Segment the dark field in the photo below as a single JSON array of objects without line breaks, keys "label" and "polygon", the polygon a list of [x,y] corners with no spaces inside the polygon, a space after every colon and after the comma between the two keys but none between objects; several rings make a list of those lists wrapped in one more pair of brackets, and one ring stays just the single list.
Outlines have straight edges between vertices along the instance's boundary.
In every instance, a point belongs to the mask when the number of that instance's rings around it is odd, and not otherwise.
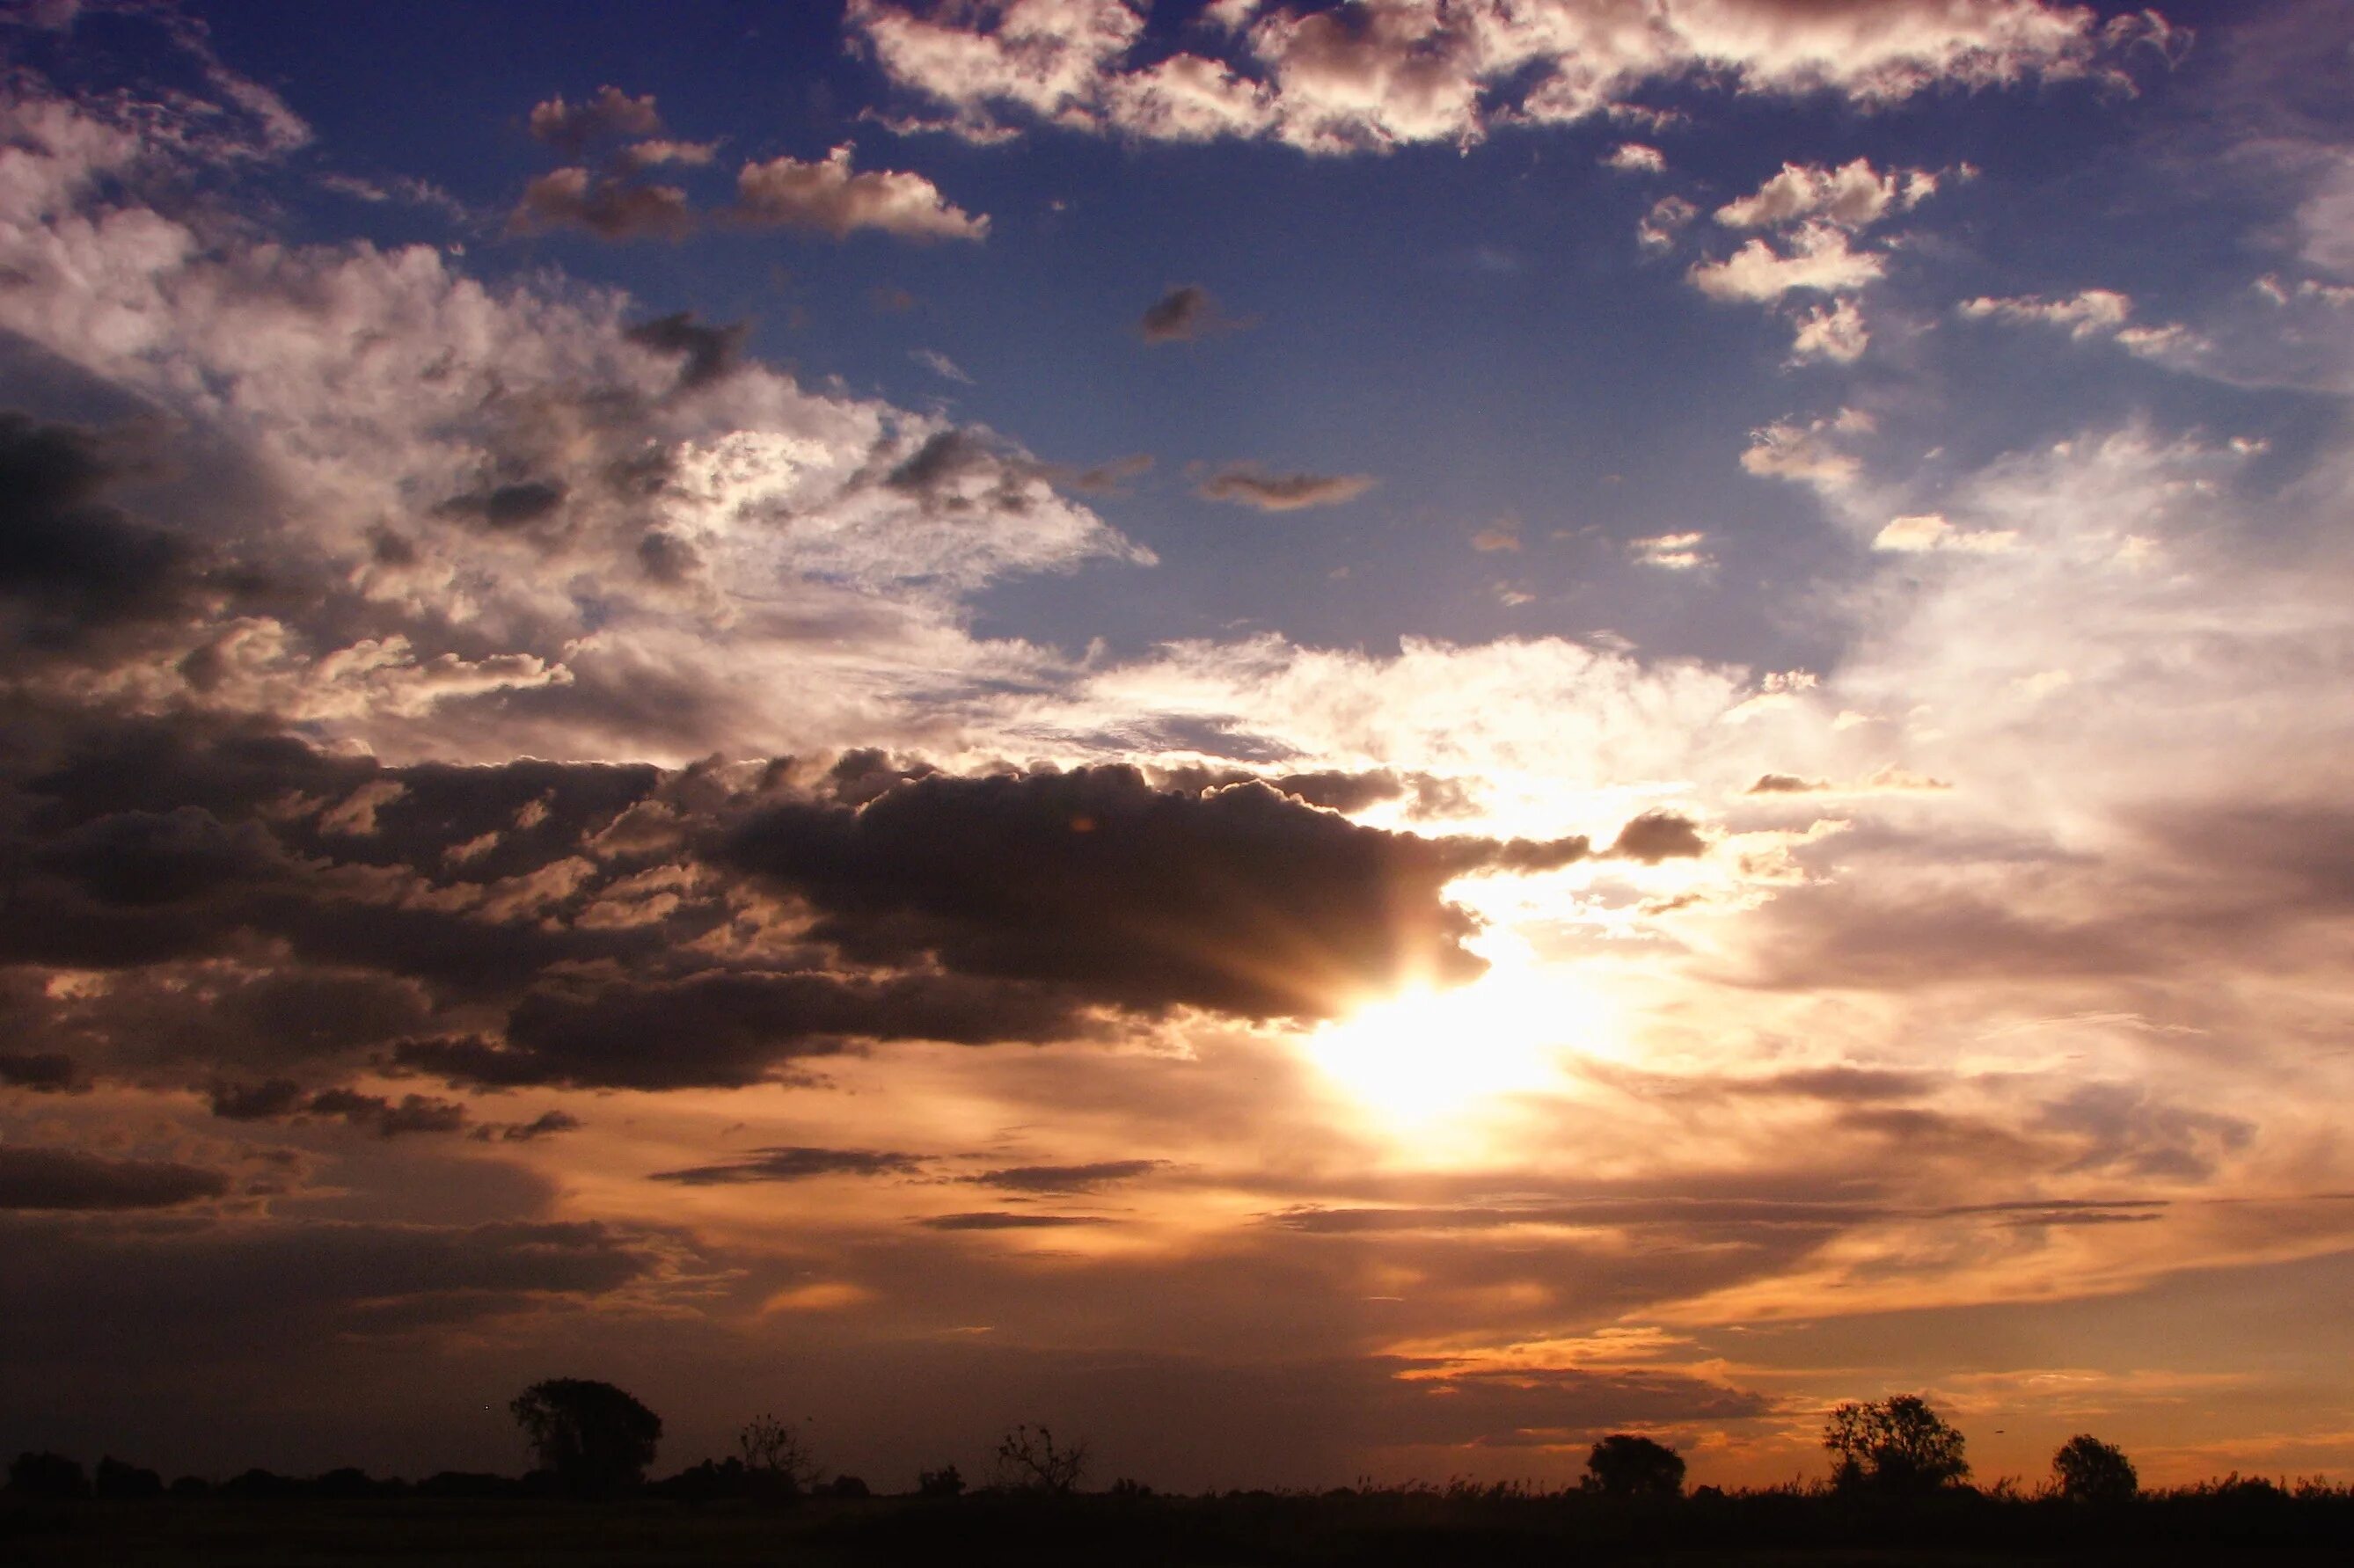
[{"label": "dark field", "polygon": [[1988,1564],[2019,1563],[2341,1564],[2354,1561],[2354,1505],[2345,1497],[2163,1495],[2114,1509],[1959,1496],[1905,1505],[1784,1492],[1632,1506],[1581,1496],[1536,1497],[1419,1491],[1309,1495],[1233,1494],[1211,1498],[976,1496],[954,1500],[814,1499],[786,1506],[751,1502],[474,1500],[411,1497],[343,1501],[217,1498],[44,1504],[0,1502],[0,1561],[11,1568],[58,1565],[231,1564],[267,1568],[348,1563],[525,1564],[1121,1564],[1152,1565],[1484,1564]]}]

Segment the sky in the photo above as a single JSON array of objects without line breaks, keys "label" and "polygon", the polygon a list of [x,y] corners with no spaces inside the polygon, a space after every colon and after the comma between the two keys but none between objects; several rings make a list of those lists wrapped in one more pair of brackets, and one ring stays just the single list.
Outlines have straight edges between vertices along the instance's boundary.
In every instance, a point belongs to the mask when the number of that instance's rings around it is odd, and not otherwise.
[{"label": "sky", "polygon": [[1965,1431],[1979,1478],[2038,1477],[2073,1432],[2119,1444],[2154,1483],[2238,1471],[2354,1476],[2354,13],[2326,0],[2092,6],[2029,0],[915,0],[432,6],[36,0],[0,26],[0,1442],[199,1472],[520,1468],[506,1399],[542,1376],[614,1381],[664,1416],[664,1470],[720,1452],[758,1414],[801,1422],[821,1462],[891,1489],[1027,1422],[1089,1440],[1096,1476],[1184,1489],[1434,1478],[1572,1479],[1602,1434],[1649,1434],[1726,1487],[1820,1475],[1829,1405],[1918,1392]]}]

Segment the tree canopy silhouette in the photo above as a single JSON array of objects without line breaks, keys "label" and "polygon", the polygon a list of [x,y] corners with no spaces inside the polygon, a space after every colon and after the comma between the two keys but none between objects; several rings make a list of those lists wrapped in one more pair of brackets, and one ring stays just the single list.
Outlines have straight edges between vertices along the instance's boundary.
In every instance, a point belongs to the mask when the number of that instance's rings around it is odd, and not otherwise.
[{"label": "tree canopy silhouette", "polygon": [[1034,1431],[1023,1424],[1006,1432],[995,1454],[1002,1483],[1013,1488],[1061,1496],[1075,1489],[1085,1472],[1088,1448],[1084,1441],[1058,1447],[1049,1429],[1043,1425]]},{"label": "tree canopy silhouette", "polygon": [[1686,1463],[1675,1449],[1643,1436],[1614,1433],[1594,1445],[1586,1460],[1586,1486],[1604,1494],[1619,1497],[1674,1497],[1681,1495]]},{"label": "tree canopy silhouette", "polygon": [[2076,1501],[2108,1502],[2129,1500],[2138,1494],[2138,1476],[2135,1467],[2121,1449],[2083,1433],[2072,1437],[2054,1453],[2052,1467],[2055,1484],[2062,1496]]},{"label": "tree canopy silhouette", "polygon": [[1969,1473],[1962,1434],[1938,1415],[1919,1395],[1899,1394],[1880,1401],[1841,1404],[1829,1414],[1822,1440],[1824,1447],[1836,1456],[1835,1482],[1843,1489],[1862,1488],[1906,1493],[1931,1491],[1963,1480]]},{"label": "tree canopy silhouette", "polygon": [[542,1467],[554,1473],[564,1489],[579,1495],[602,1496],[638,1486],[652,1459],[663,1427],[659,1416],[633,1397],[612,1384],[593,1380],[553,1379],[532,1384],[511,1402],[509,1409],[533,1446]]}]

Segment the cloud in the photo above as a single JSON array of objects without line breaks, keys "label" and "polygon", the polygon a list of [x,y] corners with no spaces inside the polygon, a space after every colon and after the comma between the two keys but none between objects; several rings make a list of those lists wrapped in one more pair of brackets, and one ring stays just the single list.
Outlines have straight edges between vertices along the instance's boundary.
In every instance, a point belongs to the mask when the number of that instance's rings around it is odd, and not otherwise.
[{"label": "cloud", "polygon": [[466,1126],[466,1107],[455,1102],[408,1093],[397,1101],[341,1087],[306,1093],[292,1081],[281,1079],[252,1085],[220,1085],[212,1089],[209,1107],[216,1117],[235,1120],[279,1120],[333,1118],[387,1139],[410,1132],[456,1132]]},{"label": "cloud", "polygon": [[1665,810],[1652,810],[1641,814],[1628,822],[1606,853],[1651,865],[1670,858],[1694,858],[1706,854],[1709,845],[1694,822],[1681,814]]},{"label": "cloud", "polygon": [[1476,143],[1498,122],[1567,123],[1639,109],[1644,89],[1701,75],[1740,93],[1787,96],[1829,90],[1865,107],[1891,103],[1939,85],[1992,89],[2030,78],[2123,77],[2116,61],[2127,45],[2163,25],[2134,17],[2102,26],[2089,11],[2048,6],[2035,0],[1901,0],[1863,13],[1788,0],[1680,0],[1649,8],[1463,0],[1444,8],[1411,0],[1373,0],[1333,12],[1285,4],[1221,14],[1227,58],[1182,51],[1143,63],[1144,16],[1126,0],[991,0],[953,11],[927,13],[896,0],[852,0],[844,26],[897,87],[946,111],[943,119],[906,124],[992,142],[1031,124],[1178,143],[1264,136],[1322,155],[1380,150],[1418,143]]},{"label": "cloud", "polygon": [[819,230],[839,239],[864,228],[918,242],[944,239],[981,240],[988,234],[989,217],[972,216],[949,203],[928,178],[909,172],[853,171],[854,146],[843,143],[819,162],[784,156],[744,165],[738,174],[735,220],[754,227],[787,227]]},{"label": "cloud", "polygon": [[1840,364],[1851,364],[1862,355],[1871,340],[1861,313],[1852,300],[1842,299],[1809,311],[1797,322],[1792,352],[1792,361],[1827,360]]},{"label": "cloud", "polygon": [[1872,226],[1893,211],[1908,209],[1937,190],[1937,175],[1922,170],[1875,171],[1867,158],[1860,157],[1836,168],[1787,163],[1755,193],[1716,208],[1715,221],[1733,228],[1766,228],[1816,220],[1851,231]]},{"label": "cloud", "polygon": [[1036,1165],[1003,1168],[959,1178],[963,1181],[1025,1193],[1044,1194],[1090,1193],[1166,1169],[1169,1161],[1154,1159],[1134,1159],[1067,1165]]},{"label": "cloud", "polygon": [[1794,291],[1835,293],[1860,288],[1883,276],[1885,260],[1879,252],[1851,250],[1845,229],[1827,222],[1812,222],[1800,227],[1792,237],[1787,253],[1764,238],[1753,238],[1723,260],[1696,264],[1687,274],[1692,284],[1710,298],[1726,301],[1770,302]]},{"label": "cloud", "polygon": [[2122,291],[2090,288],[2063,298],[2052,299],[2034,295],[2010,298],[1978,297],[1962,302],[1955,310],[1965,318],[2064,328],[2072,340],[2107,339],[2140,356],[2166,359],[2204,352],[2212,346],[2180,323],[2147,325],[2128,324],[2135,302]]},{"label": "cloud", "polygon": [[921,1169],[917,1156],[872,1150],[843,1150],[793,1146],[756,1149],[750,1156],[734,1161],[652,1173],[650,1179],[693,1186],[758,1182],[792,1181],[833,1175],[870,1176],[911,1174]]},{"label": "cloud", "polygon": [[572,165],[533,178],[509,220],[519,232],[535,233],[570,227],[612,241],[644,238],[682,238],[695,222],[687,194],[678,186],[645,184],[614,176],[595,175],[586,167]]},{"label": "cloud", "polygon": [[1880,552],[1919,553],[1947,551],[1985,554],[2007,552],[2017,547],[2019,536],[2015,530],[1999,529],[1970,530],[1956,527],[1939,514],[1925,514],[1892,518],[1873,538],[1872,548]]},{"label": "cloud", "polygon": [[1363,495],[1379,482],[1370,475],[1320,475],[1298,472],[1286,474],[1267,472],[1257,464],[1230,464],[1209,474],[1197,487],[1197,493],[1205,498],[1250,506],[1266,512],[1283,512],[1345,503]]},{"label": "cloud", "polygon": [[1212,334],[1241,328],[1252,323],[1226,315],[1206,290],[1195,284],[1174,286],[1144,311],[1138,326],[1146,343],[1192,342]]},{"label": "cloud", "polygon": [[529,113],[527,125],[534,138],[566,152],[575,152],[592,139],[611,135],[648,136],[663,128],[652,94],[632,97],[608,84],[579,104],[568,103],[560,93],[535,105]]},{"label": "cloud", "polygon": [[67,1054],[52,1052],[0,1052],[0,1084],[37,1093],[62,1093],[86,1086],[78,1064]]},{"label": "cloud", "polygon": [[1699,217],[1699,210],[1692,203],[1680,196],[1667,196],[1654,203],[1638,228],[1638,240],[1647,249],[1665,249],[1672,247],[1678,237]]},{"label": "cloud", "polygon": [[1629,142],[1617,144],[1602,161],[1606,166],[1623,173],[1642,174],[1658,174],[1665,171],[1667,164],[1664,155],[1654,146]]},{"label": "cloud", "polygon": [[683,390],[699,389],[717,382],[736,369],[747,330],[742,323],[714,326],[700,323],[693,312],[680,312],[652,319],[626,330],[626,339],[656,354],[677,356],[681,362],[677,386]]},{"label": "cloud", "polygon": [[1628,547],[1636,564],[1672,571],[1691,571],[1707,568],[1716,563],[1703,549],[1707,535],[1703,532],[1692,531],[1662,535],[1629,540]]},{"label": "cloud", "polygon": [[1113,1223],[1102,1217],[1001,1211],[985,1211],[951,1213],[933,1216],[916,1222],[927,1229],[948,1232],[984,1232],[1060,1228],[1102,1224]]},{"label": "cloud", "polygon": [[221,1172],[169,1161],[117,1159],[66,1148],[0,1144],[0,1210],[117,1211],[167,1208],[226,1195],[229,1186]]},{"label": "cloud", "polygon": [[945,355],[934,350],[919,349],[910,351],[910,357],[942,378],[970,386],[973,378]]},{"label": "cloud", "polygon": [[1064,987],[1090,1001],[1151,1012],[1183,1004],[1252,1017],[1327,1015],[1352,995],[1389,990],[1412,974],[1451,984],[1484,967],[1460,943],[1473,927],[1441,895],[1447,882],[1474,869],[1542,870],[1583,857],[1585,841],[1429,840],[1359,826],[1252,782],[1197,795],[1156,789],[1132,767],[1097,767],[1066,772],[960,779],[939,774],[902,780],[854,811],[816,801],[782,805],[745,821],[716,852],[720,859],[804,900],[817,916],[810,933],[864,964],[903,964],[927,958],[958,973]]}]

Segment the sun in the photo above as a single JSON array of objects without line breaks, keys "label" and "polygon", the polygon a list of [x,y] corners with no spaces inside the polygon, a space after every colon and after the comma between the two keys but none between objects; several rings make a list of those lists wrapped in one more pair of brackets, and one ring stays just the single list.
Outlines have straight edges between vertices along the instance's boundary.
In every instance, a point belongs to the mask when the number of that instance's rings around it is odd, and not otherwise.
[{"label": "sun", "polygon": [[1499,1097],[1543,1088],[1561,1082],[1563,1055],[1594,1049],[1609,1032],[1599,1000],[1578,978],[1558,969],[1500,965],[1479,980],[1452,990],[1420,987],[1367,1005],[1301,1039],[1301,1049],[1320,1072],[1368,1113],[1400,1128],[1422,1128],[1466,1113]]}]

